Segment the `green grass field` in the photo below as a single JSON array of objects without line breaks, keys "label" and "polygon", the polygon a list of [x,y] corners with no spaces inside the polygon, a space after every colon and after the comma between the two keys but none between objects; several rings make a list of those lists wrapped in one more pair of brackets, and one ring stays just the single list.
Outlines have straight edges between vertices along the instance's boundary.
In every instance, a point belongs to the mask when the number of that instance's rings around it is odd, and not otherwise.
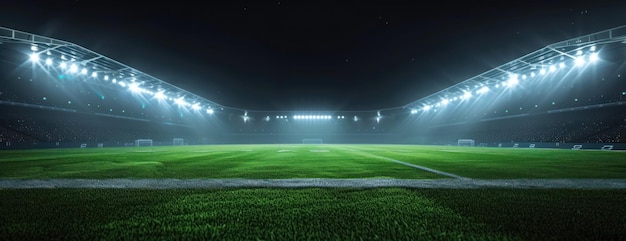
[{"label": "green grass field", "polygon": [[422,166],[470,178],[485,179],[542,178],[626,178],[626,152],[619,151],[561,150],[549,149],[475,148],[447,146],[386,145],[216,145],[208,146],[117,148],[55,149],[2,151],[0,157],[0,178],[9,179],[90,178],[98,179],[111,178],[240,178],[262,179],[293,178],[374,178],[427,179],[447,177],[392,162],[391,159]]},{"label": "green grass field", "polygon": [[[133,189],[49,188],[15,189],[0,189],[0,240],[626,240],[626,189],[508,189],[494,188],[470,189],[350,188],[287,188]],[[163,179],[230,178],[271,179],[280,178],[362,178],[441,179],[448,177],[393,162],[395,160],[475,179],[566,178],[626,179],[626,152],[616,151],[565,150],[396,145],[211,145],[173,147],[57,149],[0,151],[0,179],[25,179],[86,178],[93,179],[126,178],[132,179],[147,178]]]}]

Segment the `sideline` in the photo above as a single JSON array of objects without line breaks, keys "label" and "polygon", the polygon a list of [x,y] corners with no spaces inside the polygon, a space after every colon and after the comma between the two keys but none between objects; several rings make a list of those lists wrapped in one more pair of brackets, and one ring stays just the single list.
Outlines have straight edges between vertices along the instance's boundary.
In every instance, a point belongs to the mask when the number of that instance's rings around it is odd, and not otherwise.
[{"label": "sideline", "polygon": [[66,188],[149,189],[177,189],[240,188],[368,188],[391,187],[449,189],[507,188],[513,189],[626,189],[626,179],[492,179],[455,179],[451,178],[439,179],[389,179],[385,178],[357,179],[296,178],[294,179],[58,179],[38,180],[0,179],[0,190],[5,189],[43,189]]}]

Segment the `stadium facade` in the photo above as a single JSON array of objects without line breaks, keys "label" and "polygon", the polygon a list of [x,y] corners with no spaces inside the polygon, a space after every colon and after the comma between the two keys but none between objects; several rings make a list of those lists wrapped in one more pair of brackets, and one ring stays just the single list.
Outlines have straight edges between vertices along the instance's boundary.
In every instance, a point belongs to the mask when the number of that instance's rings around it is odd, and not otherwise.
[{"label": "stadium facade", "polygon": [[480,146],[571,148],[577,144],[594,150],[611,145],[615,149],[626,149],[626,78],[623,74],[626,58],[626,25],[552,44],[403,106],[372,110],[312,111],[303,110],[267,111],[225,106],[161,80],[95,52],[72,43],[7,28],[0,28],[0,52],[2,80],[0,87],[0,149],[67,147],[133,146],[136,139],[151,139],[157,145],[172,145],[175,138],[182,138],[185,144],[220,144],[301,143],[305,140],[317,140],[321,143],[348,143],[457,145],[459,139],[470,139]]}]

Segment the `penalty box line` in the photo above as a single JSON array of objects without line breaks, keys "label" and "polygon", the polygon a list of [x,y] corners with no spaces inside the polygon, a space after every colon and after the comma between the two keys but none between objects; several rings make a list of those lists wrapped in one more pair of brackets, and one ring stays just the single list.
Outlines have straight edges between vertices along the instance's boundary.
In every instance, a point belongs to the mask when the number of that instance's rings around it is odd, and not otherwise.
[{"label": "penalty box line", "polygon": [[445,172],[430,168],[413,164],[404,162],[390,158],[382,156],[380,156],[365,152],[352,149],[347,149],[346,147],[346,150],[354,152],[357,152],[361,154],[366,154],[373,157],[386,160],[393,162],[411,167],[425,171],[445,176],[458,179],[469,179],[471,178],[464,177],[451,173]]},{"label": "penalty box line", "polygon": [[378,156],[380,158],[384,159],[397,163],[411,167],[429,172],[430,172],[446,176],[459,179],[470,179],[465,177],[464,177],[454,174],[446,172],[441,171],[434,169],[422,166],[416,165],[409,163],[404,162],[389,158]]}]

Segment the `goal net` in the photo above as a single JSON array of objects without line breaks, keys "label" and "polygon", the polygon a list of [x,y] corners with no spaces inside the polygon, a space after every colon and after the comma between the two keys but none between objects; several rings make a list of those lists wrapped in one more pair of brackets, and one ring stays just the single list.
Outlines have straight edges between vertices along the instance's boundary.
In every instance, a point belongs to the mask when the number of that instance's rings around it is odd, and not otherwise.
[{"label": "goal net", "polygon": [[302,142],[304,144],[323,144],[323,140],[321,139],[303,139]]},{"label": "goal net", "polygon": [[173,138],[173,146],[180,146],[184,145],[184,139],[182,138]]},{"label": "goal net", "polygon": [[458,146],[474,146],[475,144],[475,140],[473,139],[458,139],[458,143],[457,141]]},{"label": "goal net", "polygon": [[135,146],[137,147],[152,146],[153,144],[153,143],[152,139],[139,139],[135,140]]}]

